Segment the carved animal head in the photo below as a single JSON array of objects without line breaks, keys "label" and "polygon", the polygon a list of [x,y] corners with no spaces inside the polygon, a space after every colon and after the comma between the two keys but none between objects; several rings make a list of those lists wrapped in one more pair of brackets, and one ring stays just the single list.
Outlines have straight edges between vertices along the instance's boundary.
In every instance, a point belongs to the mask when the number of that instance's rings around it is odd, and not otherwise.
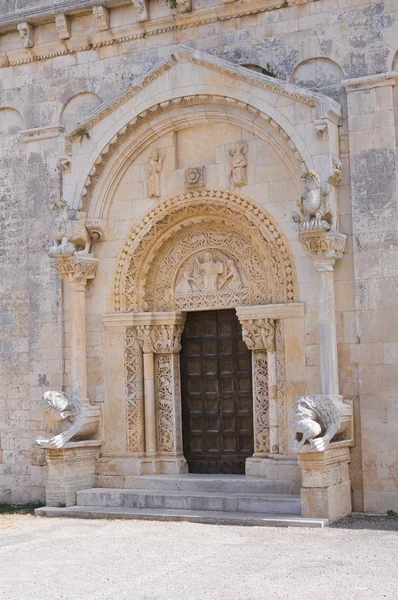
[{"label": "carved animal head", "polygon": [[301,176],[300,180],[304,183],[307,188],[308,186],[311,190],[312,189],[320,187],[320,180],[319,176],[317,172],[313,170],[310,171]]},{"label": "carved animal head", "polygon": [[53,432],[58,432],[66,422],[73,422],[73,408],[68,397],[63,392],[55,391],[45,391],[41,398],[41,403],[44,413],[44,417],[47,424]]}]

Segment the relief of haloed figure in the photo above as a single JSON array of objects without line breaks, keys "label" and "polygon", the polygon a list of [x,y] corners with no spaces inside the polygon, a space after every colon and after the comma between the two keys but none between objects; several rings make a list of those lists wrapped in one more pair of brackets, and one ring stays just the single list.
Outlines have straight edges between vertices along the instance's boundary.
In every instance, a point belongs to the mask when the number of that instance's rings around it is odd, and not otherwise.
[{"label": "relief of haloed figure", "polygon": [[241,274],[234,259],[223,254],[222,252],[214,250],[207,250],[190,259],[181,267],[176,280],[175,292],[178,294],[184,294],[202,292],[216,292],[221,290],[238,289],[245,287]]}]

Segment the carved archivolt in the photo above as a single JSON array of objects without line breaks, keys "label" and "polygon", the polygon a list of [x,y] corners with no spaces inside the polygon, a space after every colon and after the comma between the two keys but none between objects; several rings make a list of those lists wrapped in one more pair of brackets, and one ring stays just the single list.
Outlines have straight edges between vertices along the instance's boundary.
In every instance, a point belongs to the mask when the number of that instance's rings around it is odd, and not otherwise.
[{"label": "carved archivolt", "polygon": [[138,311],[193,310],[203,308],[233,307],[241,305],[289,302],[296,300],[296,280],[294,264],[284,236],[267,212],[249,200],[223,190],[200,190],[172,198],[154,207],[132,230],[120,255],[116,270],[114,294],[116,311]]}]

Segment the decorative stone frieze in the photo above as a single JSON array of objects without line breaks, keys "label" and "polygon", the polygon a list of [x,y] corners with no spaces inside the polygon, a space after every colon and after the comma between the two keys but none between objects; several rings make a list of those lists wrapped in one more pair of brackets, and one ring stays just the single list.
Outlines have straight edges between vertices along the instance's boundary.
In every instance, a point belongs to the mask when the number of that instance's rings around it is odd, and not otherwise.
[{"label": "decorative stone frieze", "polygon": [[149,19],[149,10],[147,2],[147,0],[132,0],[132,2],[137,14],[137,21],[141,22],[146,21]]},{"label": "decorative stone frieze", "polygon": [[185,180],[185,184],[188,189],[200,187],[204,187],[204,167],[189,167],[185,169],[184,176]]},{"label": "decorative stone frieze", "polygon": [[31,26],[28,22],[25,22],[18,24],[18,30],[23,43],[24,48],[28,49],[33,47],[34,45],[34,31],[32,25]]},{"label": "decorative stone frieze", "polygon": [[70,39],[71,35],[70,17],[64,14],[58,14],[55,18],[56,31],[60,40]]},{"label": "decorative stone frieze", "polygon": [[109,9],[102,5],[98,5],[93,7],[93,16],[95,25],[98,31],[105,31],[109,30],[110,26],[110,14]]}]

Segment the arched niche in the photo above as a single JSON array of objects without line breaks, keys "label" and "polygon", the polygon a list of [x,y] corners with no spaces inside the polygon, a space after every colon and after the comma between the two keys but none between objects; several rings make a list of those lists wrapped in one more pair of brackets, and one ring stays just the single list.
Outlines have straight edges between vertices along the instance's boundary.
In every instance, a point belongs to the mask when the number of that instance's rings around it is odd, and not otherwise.
[{"label": "arched niche", "polygon": [[[293,302],[297,300],[297,288],[295,267],[288,243],[278,226],[267,212],[249,199],[226,190],[202,190],[188,192],[159,203],[134,226],[118,258],[114,288],[115,310],[124,312],[139,311],[199,310],[263,304]],[[206,263],[213,263],[213,281],[204,285]]]},{"label": "arched niche", "polygon": [[304,61],[298,64],[293,71],[290,80],[293,83],[307,89],[327,95],[339,102],[341,98],[341,80],[344,79],[344,72],[336,62],[329,58],[325,57],[316,57]]},{"label": "arched niche", "polygon": [[71,129],[96,109],[102,102],[101,98],[96,93],[84,91],[86,92],[81,92],[71,97],[65,104],[62,110],[60,119],[62,124],[67,130]]},{"label": "arched niche", "polygon": [[3,107],[0,106],[0,135],[14,135],[24,128],[24,120],[22,116],[18,110],[12,107],[5,106]]}]

